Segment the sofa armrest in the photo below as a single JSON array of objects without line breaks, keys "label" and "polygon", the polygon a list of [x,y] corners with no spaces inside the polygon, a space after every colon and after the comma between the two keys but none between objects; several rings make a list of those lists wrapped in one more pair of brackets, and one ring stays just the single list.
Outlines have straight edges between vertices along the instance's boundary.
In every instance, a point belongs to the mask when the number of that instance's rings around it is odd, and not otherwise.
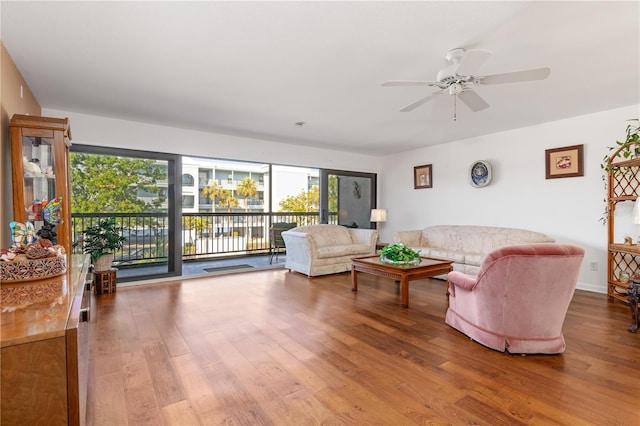
[{"label": "sofa armrest", "polygon": [[401,243],[408,247],[421,247],[420,241],[422,230],[410,230],[408,231],[399,231],[394,234],[395,243]]},{"label": "sofa armrest", "polygon": [[312,259],[317,259],[318,255],[317,250],[317,246],[313,238],[313,235],[301,232],[291,231],[286,231],[281,234],[284,240],[286,249],[286,254],[287,258],[296,263],[305,264],[310,264]]},{"label": "sofa armrest", "polygon": [[458,271],[452,271],[447,274],[447,278],[449,282],[449,284],[455,287],[459,287],[466,290],[470,291],[474,289],[477,283],[477,278],[463,273]]},{"label": "sofa armrest", "polygon": [[371,254],[375,253],[378,236],[378,231],[370,229],[349,229],[351,236],[352,242],[356,244],[361,244],[368,245],[371,249]]}]

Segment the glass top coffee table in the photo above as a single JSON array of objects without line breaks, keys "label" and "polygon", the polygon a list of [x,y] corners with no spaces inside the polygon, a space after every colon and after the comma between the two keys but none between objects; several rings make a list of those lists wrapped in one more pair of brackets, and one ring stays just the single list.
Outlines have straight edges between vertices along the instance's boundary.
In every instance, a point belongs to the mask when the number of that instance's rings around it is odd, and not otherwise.
[{"label": "glass top coffee table", "polygon": [[[425,257],[421,257],[421,263],[416,265],[394,265],[381,262],[379,254],[370,256],[358,257],[352,259],[351,275],[352,285],[352,291],[357,291],[357,272],[361,272],[392,279],[400,283],[401,289],[401,306],[407,309],[409,294],[408,290],[410,281],[419,279],[432,277],[448,273],[453,269],[451,265],[453,261],[441,259],[437,259]],[[448,290],[448,280],[447,282],[447,292]]]}]

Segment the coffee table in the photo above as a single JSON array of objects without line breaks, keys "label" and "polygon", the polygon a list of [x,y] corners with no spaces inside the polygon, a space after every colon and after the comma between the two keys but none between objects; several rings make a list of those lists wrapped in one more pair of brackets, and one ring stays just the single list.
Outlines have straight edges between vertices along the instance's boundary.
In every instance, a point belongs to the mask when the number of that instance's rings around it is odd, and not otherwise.
[{"label": "coffee table", "polygon": [[[448,273],[453,269],[451,265],[453,261],[425,257],[421,257],[421,263],[417,265],[393,265],[381,262],[379,255],[369,255],[371,256],[357,257],[352,259],[351,275],[352,283],[352,291],[357,291],[357,272],[362,272],[395,280],[396,282],[400,282],[401,290],[401,306],[407,309],[409,294],[409,281],[426,278]],[[447,292],[449,283],[447,279]]]}]

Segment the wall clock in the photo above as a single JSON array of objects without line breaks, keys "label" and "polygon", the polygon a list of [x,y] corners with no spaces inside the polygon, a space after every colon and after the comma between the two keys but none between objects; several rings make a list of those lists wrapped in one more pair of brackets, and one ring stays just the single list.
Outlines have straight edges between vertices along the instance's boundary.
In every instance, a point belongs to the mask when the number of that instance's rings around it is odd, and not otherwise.
[{"label": "wall clock", "polygon": [[492,177],[491,164],[486,161],[479,160],[472,163],[469,169],[469,177],[471,185],[475,187],[482,187],[487,186],[490,182]]}]

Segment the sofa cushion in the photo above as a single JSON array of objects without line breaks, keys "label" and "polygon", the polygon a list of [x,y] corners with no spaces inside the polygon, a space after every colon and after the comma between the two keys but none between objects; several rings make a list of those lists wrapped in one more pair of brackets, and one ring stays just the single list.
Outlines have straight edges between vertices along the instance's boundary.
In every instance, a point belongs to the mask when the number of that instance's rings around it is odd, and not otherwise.
[{"label": "sofa cushion", "polygon": [[410,248],[416,251],[418,251],[420,256],[425,257],[432,257],[430,253],[432,249],[433,248],[427,247],[416,247],[410,246]]},{"label": "sofa cushion", "polygon": [[369,254],[371,248],[367,245],[361,244],[348,244],[344,245],[337,245],[331,246],[317,247],[317,257],[320,259],[347,256],[364,255]]},{"label": "sofa cushion", "polygon": [[525,243],[553,242],[553,240],[545,235],[537,232],[514,228],[489,227],[489,226],[440,225],[425,228],[422,232],[420,245],[440,248],[455,251],[486,254],[498,247],[509,245]]},{"label": "sofa cushion", "polygon": [[312,235],[317,247],[343,245],[347,245],[353,243],[349,229],[339,225],[326,224],[324,225],[316,225],[293,228],[297,231],[307,233]]},{"label": "sofa cushion", "polygon": [[467,253],[465,256],[465,262],[467,265],[480,266],[484,257],[480,254],[471,254]]},{"label": "sofa cushion", "polygon": [[450,260],[454,261],[456,263],[465,263],[465,253],[448,250],[440,249],[431,249],[428,257]]}]

